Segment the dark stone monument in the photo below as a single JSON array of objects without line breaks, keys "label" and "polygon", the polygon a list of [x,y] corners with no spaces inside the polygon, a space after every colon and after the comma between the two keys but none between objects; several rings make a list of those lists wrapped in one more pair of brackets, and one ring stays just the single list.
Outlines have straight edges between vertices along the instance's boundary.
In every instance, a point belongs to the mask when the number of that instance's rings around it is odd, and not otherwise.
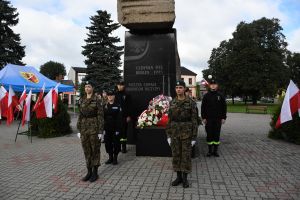
[{"label": "dark stone monument", "polygon": [[[175,19],[175,0],[153,1],[129,0],[118,0],[118,16],[119,22],[130,30],[125,33],[124,77],[125,84],[127,93],[131,95],[133,103],[132,110],[135,119],[147,108],[151,99],[158,95],[162,94],[175,97],[175,86],[176,80],[180,78],[180,61],[177,49],[176,29],[172,29]],[[143,129],[137,129],[129,130],[128,135],[128,144],[136,144],[136,155],[143,156],[171,156],[171,151],[166,139],[165,128],[150,127]]]}]

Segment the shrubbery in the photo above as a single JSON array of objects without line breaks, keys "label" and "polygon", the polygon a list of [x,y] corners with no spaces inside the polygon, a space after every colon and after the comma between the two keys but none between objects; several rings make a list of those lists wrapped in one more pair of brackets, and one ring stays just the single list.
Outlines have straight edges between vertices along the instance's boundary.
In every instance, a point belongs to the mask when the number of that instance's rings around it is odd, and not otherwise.
[{"label": "shrubbery", "polygon": [[59,98],[58,109],[57,113],[53,113],[53,117],[51,118],[39,119],[38,121],[34,116],[31,120],[32,134],[41,137],[45,138],[61,136],[68,134],[72,132],[70,124],[71,120],[70,121],[70,116],[67,111],[67,106],[63,104],[63,103]]},{"label": "shrubbery", "polygon": [[275,139],[282,139],[296,144],[300,144],[300,118],[298,112],[293,116],[293,120],[291,121],[285,122],[280,128],[276,129],[275,128],[276,123],[281,111],[281,104],[277,109],[275,113],[273,115],[272,120],[270,124],[272,129],[269,133],[269,137]]}]

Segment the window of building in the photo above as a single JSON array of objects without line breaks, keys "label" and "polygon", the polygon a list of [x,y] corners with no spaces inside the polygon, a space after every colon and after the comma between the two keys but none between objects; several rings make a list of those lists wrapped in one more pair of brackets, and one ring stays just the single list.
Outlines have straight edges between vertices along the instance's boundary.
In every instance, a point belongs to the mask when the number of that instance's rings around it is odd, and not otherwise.
[{"label": "window of building", "polygon": [[192,78],[189,78],[189,85],[192,85]]}]

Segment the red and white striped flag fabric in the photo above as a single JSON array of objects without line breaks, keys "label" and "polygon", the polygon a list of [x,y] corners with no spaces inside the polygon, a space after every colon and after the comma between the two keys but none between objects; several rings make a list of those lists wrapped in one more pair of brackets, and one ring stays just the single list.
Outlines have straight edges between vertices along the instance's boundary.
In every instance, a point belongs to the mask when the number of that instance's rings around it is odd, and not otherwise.
[{"label": "red and white striped flag fabric", "polygon": [[59,82],[53,90],[52,96],[52,100],[54,111],[54,113],[57,113],[58,107],[58,87],[60,83]]},{"label": "red and white striped flag fabric", "polygon": [[21,111],[23,108],[23,104],[26,98],[26,88],[24,85],[24,89],[19,99],[19,103],[16,108],[17,108],[18,111]]},{"label": "red and white striped flag fabric", "polygon": [[300,115],[300,93],[299,88],[295,85],[293,81],[291,80],[287,89],[283,103],[281,108],[281,112],[275,127],[278,128],[284,123],[293,119],[293,115],[297,112],[299,112],[299,117]]},{"label": "red and white striped flag fabric", "polygon": [[209,85],[209,84],[204,78],[201,82],[201,84],[205,86]]},{"label": "red and white striped flag fabric", "polygon": [[23,109],[22,124],[22,126],[24,126],[25,122],[29,122],[30,120],[30,111],[32,91],[30,89],[30,91],[27,96],[25,100],[25,103]]},{"label": "red and white striped flag fabric", "polygon": [[38,99],[37,99],[33,109],[32,112],[35,111],[39,103],[42,99],[44,95],[45,87],[45,83],[44,83],[42,88],[39,94]]},{"label": "red and white striped flag fabric", "polygon": [[13,110],[16,105],[17,107],[18,102],[17,98],[11,86],[9,86],[8,100],[7,115],[7,125],[9,125],[13,122],[14,118],[14,114]]},{"label": "red and white striped flag fabric", "polygon": [[0,119],[2,119],[2,115],[7,112],[8,97],[8,93],[6,89],[2,86],[0,88]]},{"label": "red and white striped flag fabric", "polygon": [[37,119],[40,119],[48,117],[48,118],[52,118],[52,105],[53,107],[52,101],[52,97],[53,89],[50,89],[50,90],[44,98],[44,99],[39,102],[37,106],[36,111],[35,109]]}]

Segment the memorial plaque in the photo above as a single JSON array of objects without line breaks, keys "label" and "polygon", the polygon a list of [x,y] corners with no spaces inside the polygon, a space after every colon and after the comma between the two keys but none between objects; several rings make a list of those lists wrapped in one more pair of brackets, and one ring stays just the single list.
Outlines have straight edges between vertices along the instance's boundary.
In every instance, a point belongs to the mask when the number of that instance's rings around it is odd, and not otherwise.
[{"label": "memorial plaque", "polygon": [[162,94],[170,96],[175,96],[176,68],[177,49],[176,36],[176,32],[172,28],[171,32],[163,33],[157,33],[147,34],[126,32],[125,37],[124,73],[124,79],[126,86],[126,91],[132,96],[133,102],[133,112],[136,117],[144,110],[147,109],[150,100],[156,96]]}]

